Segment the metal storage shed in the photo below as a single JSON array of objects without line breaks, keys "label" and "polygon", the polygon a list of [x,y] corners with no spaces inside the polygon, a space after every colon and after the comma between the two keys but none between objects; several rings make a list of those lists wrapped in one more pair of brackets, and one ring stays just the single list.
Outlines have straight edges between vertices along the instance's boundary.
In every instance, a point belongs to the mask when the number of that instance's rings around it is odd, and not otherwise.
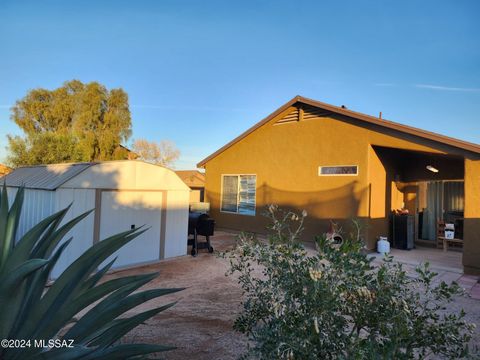
[{"label": "metal storage shed", "polygon": [[52,274],[55,278],[84,251],[94,243],[114,234],[146,224],[150,229],[115,253],[118,258],[113,267],[121,267],[157,261],[161,259],[187,254],[188,203],[190,190],[174,172],[166,168],[135,160],[122,161],[45,165],[19,168],[5,177],[9,197],[11,201],[20,186],[25,186],[25,199],[19,227],[19,237],[35,224],[47,216],[66,207],[72,202],[72,207],[63,222],[65,222],[90,209],[96,210],[79,223],[65,238],[73,237],[72,241],[60,259]]}]

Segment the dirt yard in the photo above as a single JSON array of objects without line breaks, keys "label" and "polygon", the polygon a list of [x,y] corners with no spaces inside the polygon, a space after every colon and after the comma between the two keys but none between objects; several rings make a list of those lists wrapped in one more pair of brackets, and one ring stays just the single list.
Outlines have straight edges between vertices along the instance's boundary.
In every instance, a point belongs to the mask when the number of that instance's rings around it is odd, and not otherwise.
[{"label": "dirt yard", "polygon": [[[118,272],[111,276],[117,276],[138,273],[159,272],[160,276],[144,288],[156,288],[185,287],[186,289],[178,293],[152,300],[133,310],[138,311],[149,309],[173,301],[179,301],[175,306],[156,316],[145,325],[138,327],[127,336],[125,342],[142,342],[174,345],[178,349],[161,354],[167,360],[185,359],[194,360],[206,359],[237,359],[244,351],[246,347],[246,338],[232,329],[234,319],[240,308],[241,290],[233,279],[224,275],[227,269],[226,262],[213,254],[209,254],[205,250],[201,250],[197,257],[188,256],[167,260],[154,265]],[[215,251],[223,251],[233,246],[234,242],[234,235],[218,232],[212,241]]]},{"label": "dirt yard", "polygon": [[[240,309],[241,290],[233,278],[224,276],[228,266],[226,261],[206,252],[206,250],[200,250],[200,254],[195,258],[188,256],[167,260],[157,264],[117,272],[109,276],[122,276],[135,273],[160,272],[160,276],[145,288],[186,287],[184,291],[153,300],[133,310],[137,312],[165,304],[171,301],[179,301],[175,306],[149,320],[147,324],[138,327],[125,338],[125,342],[139,342],[175,345],[178,349],[161,354],[168,360],[184,359],[195,360],[236,359],[245,351],[247,343],[246,338],[232,329],[233,321]],[[468,312],[468,320],[477,324],[477,331],[474,342],[480,344],[480,300],[464,298],[456,300],[451,309],[457,311],[463,308]],[[216,251],[223,251],[234,245],[234,235],[218,231],[212,242]]]}]

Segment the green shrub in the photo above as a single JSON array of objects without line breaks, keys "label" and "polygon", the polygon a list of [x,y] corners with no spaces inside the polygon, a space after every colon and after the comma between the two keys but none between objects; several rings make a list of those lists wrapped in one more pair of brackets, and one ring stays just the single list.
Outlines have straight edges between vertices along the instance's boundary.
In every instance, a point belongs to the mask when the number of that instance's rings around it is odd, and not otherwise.
[{"label": "green shrub", "polygon": [[[143,344],[120,344],[119,339],[131,330],[156,314],[174,305],[173,303],[142,312],[130,317],[119,317],[129,310],[151,299],[176,292],[183,289],[157,289],[134,292],[159,275],[154,273],[121,277],[99,283],[101,279],[113,264],[115,260],[99,269],[100,264],[118,249],[145,231],[145,229],[127,231],[101,241],[90,248],[75,261],[47,288],[50,273],[71,239],[61,242],[65,235],[90,212],[84,213],[60,227],[68,208],[46,218],[35,226],[16,242],[15,241],[23,200],[24,190],[20,188],[10,209],[8,203],[6,187],[4,185],[0,200],[0,339],[9,339],[13,344],[0,346],[0,359],[119,359],[142,358],[148,354],[174,349],[170,346]],[[77,321],[74,317],[83,310],[84,314]],[[40,346],[43,340],[47,346]],[[57,341],[52,344],[47,341]]]},{"label": "green shrub", "polygon": [[451,358],[460,358],[468,355],[468,345],[474,326],[465,322],[463,311],[457,314],[445,313],[446,305],[464,291],[455,283],[434,285],[433,281],[436,274],[430,271],[427,264],[416,269],[416,277],[409,277],[400,264],[394,262],[388,256],[380,266],[374,267],[371,259],[361,251],[363,244],[358,240],[345,239],[342,244],[336,244],[324,236],[316,238],[316,250],[307,250],[298,240],[306,213],[300,215],[290,212],[280,211],[274,206],[269,206],[268,215],[272,221],[272,234],[267,241],[259,241],[247,234],[242,234],[234,250],[224,254],[230,261],[229,274],[237,273],[239,282],[244,291],[243,311],[235,321],[234,328],[249,337],[251,346],[244,358],[280,359],[423,359],[428,356]]}]

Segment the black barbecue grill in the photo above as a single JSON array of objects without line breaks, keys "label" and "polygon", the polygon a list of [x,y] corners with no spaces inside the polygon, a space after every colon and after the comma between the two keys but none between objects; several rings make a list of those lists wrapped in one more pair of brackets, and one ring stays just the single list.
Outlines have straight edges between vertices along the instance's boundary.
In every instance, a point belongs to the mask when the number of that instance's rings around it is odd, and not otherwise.
[{"label": "black barbecue grill", "polygon": [[[204,213],[194,212],[189,212],[188,233],[188,245],[192,245],[191,255],[195,257],[199,249],[208,249],[209,254],[213,252],[213,248],[210,243],[210,239],[209,237],[214,235],[214,229],[215,223],[214,219],[210,218],[208,214]],[[198,242],[198,235],[204,236],[206,240],[205,242]],[[193,238],[189,238],[192,234]]]}]

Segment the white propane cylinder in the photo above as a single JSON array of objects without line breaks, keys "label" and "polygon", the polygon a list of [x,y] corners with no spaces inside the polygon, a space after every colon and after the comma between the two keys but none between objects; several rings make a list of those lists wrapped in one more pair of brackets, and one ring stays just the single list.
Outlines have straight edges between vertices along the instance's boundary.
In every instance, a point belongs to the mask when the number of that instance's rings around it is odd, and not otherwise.
[{"label": "white propane cylinder", "polygon": [[390,244],[387,239],[387,237],[380,236],[378,241],[377,244],[377,252],[381,254],[388,254],[390,251]]}]

